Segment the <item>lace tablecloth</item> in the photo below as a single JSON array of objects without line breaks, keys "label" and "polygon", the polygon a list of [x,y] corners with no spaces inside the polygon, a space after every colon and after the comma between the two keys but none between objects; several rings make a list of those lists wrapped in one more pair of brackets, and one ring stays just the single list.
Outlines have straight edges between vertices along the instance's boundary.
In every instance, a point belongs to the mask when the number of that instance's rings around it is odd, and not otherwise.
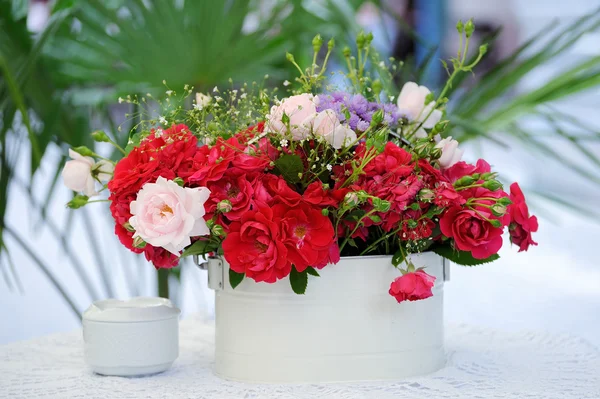
[{"label": "lace tablecloth", "polygon": [[589,343],[576,337],[551,335],[540,333],[510,333],[461,325],[449,325],[446,329],[447,366],[439,372],[426,376],[393,382],[311,385],[252,385],[225,381],[212,374],[214,331],[214,325],[196,320],[186,320],[181,323],[180,356],[171,369],[164,373],[148,377],[134,378],[104,377],[93,374],[85,365],[83,360],[81,332],[62,334],[0,346],[0,398],[87,398],[132,398],[271,398],[280,399],[325,398],[331,399],[369,398],[380,399],[395,398],[546,398],[567,399],[600,398],[600,351]]}]

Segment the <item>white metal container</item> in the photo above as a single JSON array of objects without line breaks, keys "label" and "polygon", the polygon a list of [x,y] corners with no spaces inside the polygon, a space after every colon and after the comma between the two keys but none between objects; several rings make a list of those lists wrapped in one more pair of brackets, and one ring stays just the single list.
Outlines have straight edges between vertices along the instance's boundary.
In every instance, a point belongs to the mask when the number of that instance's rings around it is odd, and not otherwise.
[{"label": "white metal container", "polygon": [[449,276],[445,261],[434,253],[425,253],[411,256],[416,267],[426,266],[426,272],[437,277],[432,297],[421,301],[397,303],[388,293],[390,283],[401,274],[391,263],[391,256],[345,257],[337,265],[330,265],[319,271],[321,277],[310,276],[305,296],[293,292],[287,279],[271,284],[259,283],[247,278],[233,290],[228,280],[228,263],[220,258],[211,258],[208,263],[210,287],[216,290],[216,343],[215,366],[216,374],[227,379],[258,383],[303,383],[397,379],[432,372],[442,368],[446,360],[443,345],[443,282]]},{"label": "white metal container", "polygon": [[149,297],[138,297],[125,301],[110,299],[95,302],[83,313],[83,329],[85,360],[94,372],[105,375],[128,376],[136,376],[161,372],[169,368],[178,356],[179,344],[178,319],[180,312],[168,299]]}]

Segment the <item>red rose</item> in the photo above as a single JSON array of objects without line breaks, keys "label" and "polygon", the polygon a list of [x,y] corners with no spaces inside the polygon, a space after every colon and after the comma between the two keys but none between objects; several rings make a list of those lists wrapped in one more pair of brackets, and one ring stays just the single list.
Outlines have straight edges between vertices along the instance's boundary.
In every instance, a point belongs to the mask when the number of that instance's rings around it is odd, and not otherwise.
[{"label": "red rose", "polygon": [[510,198],[512,202],[508,209],[510,215],[511,221],[509,228],[511,242],[519,246],[519,252],[527,250],[530,245],[539,245],[532,238],[532,233],[538,231],[538,222],[536,216],[529,216],[529,211],[523,194],[518,184],[514,182],[510,187]]},{"label": "red rose", "polygon": [[392,142],[388,142],[385,147],[383,152],[378,155],[365,166],[364,171],[368,176],[383,175],[389,173],[401,176],[406,176],[411,173],[414,167],[411,163],[412,159],[412,155]]},{"label": "red rose", "polygon": [[190,182],[205,186],[208,181],[216,181],[220,179],[229,167],[236,154],[241,151],[236,141],[231,139],[226,141],[219,138],[215,144],[211,146],[203,146],[199,148],[194,157],[193,162],[193,167],[195,171],[189,178]]},{"label": "red rose", "polygon": [[247,145],[248,141],[249,141],[255,137],[257,133],[262,133],[264,130],[265,121],[262,121],[257,124],[249,127],[245,130],[238,133],[234,136],[241,145]]},{"label": "red rose", "polygon": [[239,176],[231,176],[225,175],[218,181],[214,182],[210,182],[207,186],[210,191],[210,197],[205,205],[207,214],[214,214],[217,208],[217,204],[223,200],[227,200],[231,202],[232,209],[223,215],[230,221],[239,220],[242,215],[249,210],[252,204],[252,199],[254,192],[252,184],[248,181],[247,176],[244,174]]},{"label": "red rose", "polygon": [[163,248],[154,247],[148,244],[144,248],[144,253],[147,260],[152,262],[156,269],[163,268],[172,268],[177,266],[179,262],[180,258],[173,254]]},{"label": "red rose", "polygon": [[276,197],[282,202],[289,206],[296,206],[301,202],[302,196],[297,192],[293,190],[283,178],[272,174],[259,174],[253,182],[254,192],[254,198],[256,203],[268,206],[274,205],[274,198]]},{"label": "red rose", "polygon": [[452,183],[462,177],[476,173],[487,173],[491,171],[490,165],[483,159],[479,159],[476,165],[468,164],[466,162],[462,161],[455,164],[449,168],[443,171],[443,175]]},{"label": "red rose", "polygon": [[334,229],[330,219],[322,214],[320,209],[305,203],[302,203],[297,206],[292,208],[284,205],[275,205],[274,212],[284,215],[281,221],[281,228],[284,235],[284,242],[288,251],[288,258],[299,272],[304,271],[308,266],[321,267],[325,266],[328,262],[330,255],[330,250],[334,243]]},{"label": "red rose", "polygon": [[446,236],[454,239],[455,245],[457,249],[471,252],[472,256],[477,259],[484,259],[498,252],[502,245],[502,236],[503,229],[495,227],[488,221],[483,218],[494,219],[496,218],[484,208],[480,208],[476,211],[469,209],[463,209],[459,207],[454,207],[447,210],[440,219],[440,224],[441,232]]},{"label": "red rose", "polygon": [[256,210],[252,210],[243,214],[240,220],[231,224],[229,232],[222,245],[225,258],[235,272],[242,273],[258,282],[263,281],[272,283],[289,275],[292,266],[288,258],[288,251],[283,242],[280,219],[283,215],[274,212],[285,212],[283,208],[262,207]]},{"label": "red rose", "polygon": [[119,224],[115,224],[115,233],[119,239],[122,244],[123,245],[130,250],[135,253],[139,253],[143,252],[143,249],[137,248],[133,246],[133,237],[132,239],[134,233],[129,231]]},{"label": "red rose", "polygon": [[399,303],[406,300],[413,301],[425,299],[433,296],[432,291],[436,277],[427,274],[422,270],[417,270],[417,271],[405,274],[395,279],[390,285],[389,294],[395,298]]},{"label": "red rose", "polygon": [[452,185],[446,182],[440,182],[434,190],[435,196],[433,201],[435,205],[444,208],[454,206],[460,206],[466,203],[466,199],[460,194],[456,191]]},{"label": "red rose", "polygon": [[[322,208],[325,208],[329,206],[338,207],[340,203],[343,199],[343,197],[348,190],[336,190],[333,193],[332,190],[324,189],[323,184],[319,181],[315,181],[308,186],[302,196],[302,198],[304,201]],[[343,194],[340,199],[340,197],[343,192]]]}]

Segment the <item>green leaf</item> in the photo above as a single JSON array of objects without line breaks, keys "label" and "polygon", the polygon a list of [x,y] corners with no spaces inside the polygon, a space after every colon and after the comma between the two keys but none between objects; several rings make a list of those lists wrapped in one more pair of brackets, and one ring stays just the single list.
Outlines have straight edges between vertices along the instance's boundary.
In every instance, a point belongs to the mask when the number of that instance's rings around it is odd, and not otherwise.
[{"label": "green leaf", "polygon": [[234,270],[230,269],[229,270],[229,279],[231,287],[234,289],[242,282],[245,276],[245,274],[236,272]]},{"label": "green leaf", "polygon": [[210,252],[214,252],[217,248],[217,244],[213,242],[201,240],[198,240],[184,250],[181,257],[186,257],[192,255],[202,255],[206,254]]},{"label": "green leaf", "polygon": [[454,249],[448,244],[432,247],[432,251],[441,256],[457,264],[467,266],[473,266],[482,264],[492,262],[499,259],[499,255],[495,254],[487,258],[483,259],[478,259],[474,258],[470,252],[457,250]]},{"label": "green leaf", "polygon": [[289,277],[290,279],[290,283],[292,288],[295,293],[301,295],[305,294],[306,289],[308,280],[308,274],[307,270],[302,272],[298,272],[293,266]]},{"label": "green leaf", "polygon": [[308,274],[309,274],[316,277],[320,277],[319,273],[317,271],[314,267],[308,267],[306,270]]},{"label": "green leaf", "polygon": [[304,170],[304,166],[301,159],[298,155],[292,154],[287,154],[279,157],[275,162],[275,166],[281,174],[282,176],[288,183],[293,184],[297,183],[301,180],[300,175]]},{"label": "green leaf", "polygon": [[356,209],[348,214],[343,218],[346,220],[357,221],[361,219],[366,213],[364,210],[360,209]]}]

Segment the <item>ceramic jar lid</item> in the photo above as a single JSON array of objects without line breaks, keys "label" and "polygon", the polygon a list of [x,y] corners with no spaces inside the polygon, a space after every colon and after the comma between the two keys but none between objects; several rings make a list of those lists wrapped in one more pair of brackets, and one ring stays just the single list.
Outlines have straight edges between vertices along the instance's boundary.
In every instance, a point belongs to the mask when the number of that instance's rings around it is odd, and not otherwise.
[{"label": "ceramic jar lid", "polygon": [[94,302],[83,314],[83,319],[89,321],[113,323],[148,322],[173,318],[179,316],[180,310],[174,306],[168,299],[153,297],[135,297],[128,300],[108,299]]}]

